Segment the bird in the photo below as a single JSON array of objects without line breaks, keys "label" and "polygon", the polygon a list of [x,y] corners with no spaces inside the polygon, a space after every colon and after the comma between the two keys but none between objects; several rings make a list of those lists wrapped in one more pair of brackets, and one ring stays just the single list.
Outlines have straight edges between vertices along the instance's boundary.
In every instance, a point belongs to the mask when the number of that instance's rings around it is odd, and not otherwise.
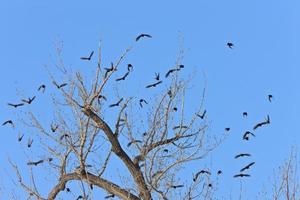
[{"label": "bird", "polygon": [[247,117],[248,115],[248,113],[247,112],[243,112],[242,116],[243,114],[243,117]]},{"label": "bird", "polygon": [[60,137],[60,141],[61,140],[66,137],[70,137],[70,135],[66,134],[64,134]]},{"label": "bird", "polygon": [[111,67],[109,68],[104,68],[106,71],[104,77],[106,78],[109,72],[116,70],[114,67],[113,63],[111,61]]},{"label": "bird", "polygon": [[196,115],[202,119],[204,119],[205,116],[207,111],[205,109],[204,111],[201,115],[199,114]]},{"label": "bird", "polygon": [[159,81],[160,79],[160,74],[159,73],[155,73],[155,80]]},{"label": "bird", "polygon": [[142,141],[140,140],[133,140],[127,144],[127,147],[130,147],[132,144],[137,143],[142,143]]},{"label": "bird", "polygon": [[41,160],[37,161],[30,161],[26,164],[29,165],[31,165],[38,166],[36,165],[40,164],[44,162],[44,160]]},{"label": "bird", "polygon": [[252,155],[248,153],[242,153],[237,155],[234,157],[236,159],[240,157],[246,157],[244,156],[250,157]]},{"label": "bird", "polygon": [[170,88],[167,93],[170,98],[172,98],[172,90]]},{"label": "bird", "polygon": [[51,124],[51,130],[53,133],[56,132],[57,128],[58,130],[58,125],[56,124]]},{"label": "bird", "polygon": [[174,107],[173,110],[174,111],[176,112],[178,109],[177,107]]},{"label": "bird", "polygon": [[33,96],[31,99],[30,97],[27,99],[22,99],[22,102],[29,104],[31,104],[34,100],[36,97],[37,96]]},{"label": "bird", "polygon": [[248,131],[246,131],[243,136],[243,140],[249,140],[249,136],[247,135],[252,135],[254,138],[255,136],[252,132]]},{"label": "bird", "polygon": [[273,95],[269,94],[268,97],[269,102],[272,102]]},{"label": "bird", "polygon": [[218,170],[217,175],[223,174],[222,173],[222,171],[220,170]]},{"label": "bird", "polygon": [[140,107],[142,108],[143,106],[143,104],[141,103],[145,102],[143,103],[148,104],[148,102],[144,99],[140,99],[139,102]]},{"label": "bird", "polygon": [[147,85],[146,88],[156,87],[158,85],[162,83],[162,81],[158,81],[158,82],[151,84]]},{"label": "bird", "polygon": [[29,149],[32,145],[33,141],[34,140],[29,138],[28,141],[27,146]]},{"label": "bird", "polygon": [[264,125],[270,124],[270,120],[269,115],[267,115],[267,119],[264,121],[256,124],[253,128],[253,130],[257,130],[256,129],[263,126]]},{"label": "bird", "polygon": [[12,120],[8,120],[6,121],[1,125],[3,126],[9,124],[13,127],[14,127],[14,124]]},{"label": "bird", "polygon": [[103,99],[106,101],[107,101],[107,98],[105,96],[101,95],[99,95],[98,98],[98,102],[100,105],[100,100]]},{"label": "bird", "polygon": [[212,184],[210,183],[209,182],[208,187],[212,187]]},{"label": "bird", "polygon": [[177,69],[171,69],[166,73],[165,77],[168,78],[168,76],[172,73],[176,71],[180,71]]},{"label": "bird", "polygon": [[8,103],[8,105],[13,107],[16,108],[22,106],[24,106],[24,103],[20,103],[16,104]]},{"label": "bird", "polygon": [[50,162],[54,159],[50,157],[51,158],[46,159],[49,161],[47,162]]},{"label": "bird", "polygon": [[127,72],[126,72],[124,76],[121,77],[116,79],[116,81],[126,80],[124,79],[129,75],[129,71]]},{"label": "bird", "polygon": [[18,142],[21,142],[24,136],[24,134],[20,135],[18,135]]},{"label": "bird", "polygon": [[234,46],[234,44],[230,42],[228,42],[227,45],[231,50]]},{"label": "bird", "polygon": [[120,105],[120,104],[123,100],[123,98],[121,98],[118,102],[113,104],[109,105],[109,107],[115,107]]},{"label": "bird", "polygon": [[127,67],[128,72],[132,71],[133,69],[133,65],[132,64],[128,64]]},{"label": "bird", "polygon": [[115,197],[115,195],[113,194],[111,194],[106,196],[103,198],[107,199]]},{"label": "bird", "polygon": [[66,192],[70,192],[71,191],[70,188],[67,187],[66,190]]},{"label": "bird", "polygon": [[174,130],[181,128],[184,129],[188,128],[188,126],[182,125],[178,126],[174,126],[173,129]]},{"label": "bird", "polygon": [[83,199],[83,196],[81,195],[79,195],[76,200]]},{"label": "bird", "polygon": [[224,131],[230,131],[230,128],[228,127],[224,129],[226,130]]},{"label": "bird", "polygon": [[233,176],[234,178],[241,177],[250,177],[250,175],[248,174],[239,173],[241,174],[237,174]]},{"label": "bird", "polygon": [[178,188],[184,187],[184,185],[180,184],[182,185],[171,185],[171,187],[175,189]]},{"label": "bird", "polygon": [[93,57],[94,51],[92,51],[88,57],[80,57],[81,60],[91,60],[92,55]]},{"label": "bird", "polygon": [[193,179],[194,182],[197,180],[200,174],[205,174],[210,175],[212,174],[208,171],[206,170],[202,170],[198,172],[197,172]]},{"label": "bird", "polygon": [[185,65],[181,64],[179,66],[180,70],[182,68],[184,68],[184,66]]},{"label": "bird", "polygon": [[63,83],[59,85],[59,83],[58,85],[55,81],[51,82],[59,89],[66,86],[67,84],[68,83]]},{"label": "bird", "polygon": [[42,90],[43,94],[45,91],[46,87],[47,86],[43,84],[38,87],[38,91]]},{"label": "bird", "polygon": [[152,36],[151,35],[142,33],[143,34],[141,34],[136,37],[136,41],[138,41],[143,37],[152,38]]},{"label": "bird", "polygon": [[163,152],[168,153],[170,151],[168,149],[164,149]]},{"label": "bird", "polygon": [[251,163],[247,165],[243,168],[239,171],[242,172],[248,169],[253,165],[255,164],[255,162],[251,162]]}]

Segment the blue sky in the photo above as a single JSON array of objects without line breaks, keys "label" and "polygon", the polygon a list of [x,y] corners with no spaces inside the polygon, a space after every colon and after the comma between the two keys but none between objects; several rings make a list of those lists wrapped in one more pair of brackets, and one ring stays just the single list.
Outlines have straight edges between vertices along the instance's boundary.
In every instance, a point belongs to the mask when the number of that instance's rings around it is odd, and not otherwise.
[{"label": "blue sky", "polygon": [[[223,167],[224,175],[219,185],[222,194],[227,195],[226,191],[239,191],[240,182],[232,179],[232,174],[245,163],[235,161],[232,156],[241,151],[251,152],[256,163],[251,178],[242,181],[250,200],[260,189],[259,184],[267,183],[272,176],[273,170],[279,166],[288,155],[292,145],[297,146],[300,141],[298,120],[300,96],[299,90],[300,84],[299,53],[300,18],[299,13],[300,3],[295,0],[240,1],[236,0],[220,1],[182,1],[176,0],[156,1],[100,1],[92,0],[87,2],[53,1],[20,1],[3,1],[0,8],[0,21],[2,27],[0,33],[0,89],[2,93],[0,100],[1,121],[15,117],[17,113],[6,105],[23,95],[30,96],[34,94],[39,84],[43,82],[50,84],[45,65],[51,68],[57,60],[55,49],[57,41],[63,41],[63,50],[62,55],[65,64],[81,70],[94,67],[79,60],[80,56],[86,55],[92,50],[96,50],[100,39],[102,40],[104,63],[108,65],[110,61],[115,59],[129,46],[135,46],[126,61],[134,64],[137,78],[127,80],[132,84],[137,82],[141,84],[152,79],[152,75],[157,71],[165,71],[174,64],[181,43],[185,50],[183,75],[187,77],[195,72],[191,88],[187,92],[188,100],[195,104],[195,95],[200,96],[204,85],[204,72],[207,82],[205,102],[208,118],[211,122],[210,133],[222,132],[225,126],[231,127],[230,137],[198,167],[212,165],[214,169]],[[16,142],[17,133],[6,127],[0,127],[0,131],[5,140],[0,147],[1,184],[11,181],[7,174],[14,174],[6,164],[8,158],[26,162],[25,155],[29,153]],[[257,138],[247,143],[241,140],[241,136],[244,131],[252,128],[255,123],[264,119],[268,113],[271,118],[271,125],[257,131]],[[140,32],[150,33],[154,38],[138,43],[133,41]],[[32,105],[34,109],[52,113],[43,100],[41,104]],[[232,41],[236,46],[231,50],[226,47],[227,41]],[[271,103],[267,102],[267,94],[273,94],[275,100]],[[249,116],[246,120],[240,115],[244,111],[248,111]],[[146,78],[144,74],[152,74]]]}]

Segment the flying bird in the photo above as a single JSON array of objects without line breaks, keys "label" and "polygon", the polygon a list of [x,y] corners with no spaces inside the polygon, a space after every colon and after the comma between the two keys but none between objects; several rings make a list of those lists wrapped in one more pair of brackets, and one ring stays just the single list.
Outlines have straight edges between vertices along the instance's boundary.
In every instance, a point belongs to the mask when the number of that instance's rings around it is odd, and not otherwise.
[{"label": "flying bird", "polygon": [[268,97],[269,102],[272,102],[273,95],[269,94]]},{"label": "flying bird", "polygon": [[171,187],[175,189],[178,188],[184,187],[184,185],[171,185]]},{"label": "flying bird", "polygon": [[250,177],[250,175],[248,174],[239,173],[241,174],[237,174],[233,176],[234,178],[241,177]]},{"label": "flying bird", "polygon": [[157,82],[146,86],[146,88],[156,87],[158,85],[162,83],[162,81],[159,81]]},{"label": "flying bird", "polygon": [[197,180],[200,174],[205,174],[210,175],[212,174],[208,171],[206,170],[202,170],[198,172],[197,172],[193,179],[194,182]]},{"label": "flying bird", "polygon": [[114,198],[116,196],[113,194],[109,194],[111,195],[108,195],[104,197],[105,199]]},{"label": "flying bird", "polygon": [[166,73],[165,77],[168,78],[168,76],[172,73],[176,71],[179,71],[179,69],[171,69]]},{"label": "flying bird", "polygon": [[174,107],[173,110],[174,111],[176,112],[178,109],[177,107]]},{"label": "flying bird", "polygon": [[116,79],[116,81],[126,80],[124,79],[129,75],[129,71],[127,72],[126,72],[124,76],[121,77]]},{"label": "flying bird", "polygon": [[12,120],[8,120],[6,121],[1,125],[3,126],[9,124],[14,128],[14,124]]},{"label": "flying bird", "polygon": [[66,192],[70,192],[71,191],[70,188],[67,187],[66,190]]},{"label": "flying bird", "polygon": [[253,128],[253,130],[257,130],[256,129],[263,126],[264,125],[270,124],[270,120],[269,115],[267,115],[267,119],[264,121],[256,124]]},{"label": "flying bird", "polygon": [[159,73],[155,73],[155,80],[159,81],[160,79],[160,74]]},{"label": "flying bird", "polygon": [[58,125],[56,124],[51,124],[51,130],[53,133],[56,132],[57,128],[58,130]]},{"label": "flying bird", "polygon": [[59,83],[58,85],[55,81],[51,82],[59,89],[66,86],[67,84],[68,83],[63,83],[59,85]]},{"label": "flying bird", "polygon": [[115,107],[120,105],[120,104],[123,100],[123,98],[121,98],[118,102],[113,104],[109,105],[109,107]]},{"label": "flying bird", "polygon": [[248,115],[248,113],[247,112],[243,112],[243,117],[247,117]]},{"label": "flying bird", "polygon": [[133,65],[132,64],[128,64],[127,67],[128,72],[132,71],[133,69]]},{"label": "flying bird", "polygon": [[151,35],[142,33],[141,35],[140,33],[140,35],[136,37],[136,41],[140,40],[143,36],[144,37],[152,38],[152,36]]},{"label": "flying bird", "polygon": [[164,149],[163,152],[168,153],[170,151],[168,149]]},{"label": "flying bird", "polygon": [[243,136],[243,140],[249,140],[249,136],[247,135],[252,135],[254,138],[255,136],[256,135],[249,131],[246,131]]},{"label": "flying bird", "polygon": [[18,138],[18,142],[21,142],[24,136],[24,134],[20,135],[19,133]]},{"label": "flying bird", "polygon": [[28,141],[27,146],[29,149],[32,145],[33,141],[34,140],[29,138]]},{"label": "flying bird", "polygon": [[104,77],[106,78],[109,72],[111,72],[115,70],[114,67],[113,63],[111,63],[111,67],[109,68],[104,68],[106,71]]},{"label": "flying bird", "polygon": [[94,51],[92,51],[88,57],[82,57],[79,59],[84,60],[91,60],[92,55],[93,57]]},{"label": "flying bird", "polygon": [[230,42],[228,42],[227,45],[231,50],[234,46],[234,44]]},{"label": "flying bird", "polygon": [[224,131],[230,131],[230,128],[228,127],[224,129],[226,130]]},{"label": "flying bird", "polygon": [[189,127],[184,125],[180,125],[179,126],[175,126],[174,125],[173,130],[175,130],[180,128],[185,129]]},{"label": "flying bird", "polygon": [[61,140],[66,137],[70,137],[70,135],[68,134],[64,134],[60,137],[60,141]]},{"label": "flying bird", "polygon": [[247,153],[242,153],[237,155],[236,154],[235,159],[236,159],[240,157],[246,157],[244,156],[250,157],[252,155]]},{"label": "flying bird", "polygon": [[142,141],[140,140],[133,140],[127,144],[127,147],[130,147],[132,144],[137,143],[142,143]]},{"label": "flying bird", "polygon": [[13,107],[16,108],[24,105],[24,103],[20,103],[16,104],[8,103],[8,105]]},{"label": "flying bird", "polygon": [[34,100],[36,97],[37,96],[33,96],[31,99],[30,97],[27,99],[22,99],[22,102],[29,104],[31,104]]},{"label": "flying bird", "polygon": [[37,161],[30,161],[26,164],[29,165],[31,165],[38,166],[36,165],[40,164],[44,162],[44,160],[41,160]]},{"label": "flying bird", "polygon": [[41,90],[44,94],[46,87],[47,86],[43,84],[38,87],[38,91],[40,91]]},{"label": "flying bird", "polygon": [[100,100],[103,99],[106,101],[107,101],[107,98],[105,96],[101,95],[99,95],[98,98],[98,102],[100,105]]},{"label": "flying bird", "polygon": [[139,102],[140,107],[142,108],[143,106],[142,102],[143,103],[148,104],[148,102],[144,99],[140,99]]},{"label": "flying bird", "polygon": [[217,175],[223,174],[222,173],[222,171],[220,170],[218,170]]},{"label": "flying bird", "polygon": [[247,165],[243,168],[239,171],[242,172],[248,169],[253,165],[255,164],[255,162],[251,162],[251,163]]},{"label": "flying bird", "polygon": [[205,109],[204,111],[201,115],[199,114],[196,115],[202,119],[204,119],[205,116],[207,111]]},{"label": "flying bird", "polygon": [[83,199],[83,196],[81,195],[79,195],[76,200]]}]

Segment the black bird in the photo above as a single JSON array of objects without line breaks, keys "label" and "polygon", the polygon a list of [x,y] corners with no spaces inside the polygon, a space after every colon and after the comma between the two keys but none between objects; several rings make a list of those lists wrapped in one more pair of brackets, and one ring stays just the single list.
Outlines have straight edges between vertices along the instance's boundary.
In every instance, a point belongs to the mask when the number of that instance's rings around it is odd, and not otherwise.
[{"label": "black bird", "polygon": [[67,187],[66,190],[66,192],[70,192],[71,191],[70,188]]},{"label": "black bird", "polygon": [[66,137],[70,137],[70,135],[68,134],[64,134],[60,137],[60,141],[61,140]]},{"label": "black bird", "polygon": [[92,51],[88,57],[82,57],[79,59],[84,60],[91,60],[92,55],[93,57],[94,51]]},{"label": "black bird", "polygon": [[255,162],[251,162],[251,163],[247,165],[243,168],[239,171],[242,172],[248,169],[253,165],[255,164]]},{"label": "black bird", "polygon": [[184,129],[188,128],[188,126],[182,125],[180,126],[174,126],[173,129],[174,130],[181,128]]},{"label": "black bird", "polygon": [[212,187],[212,184],[210,183],[209,182],[208,187]]},{"label": "black bird", "polygon": [[118,102],[113,104],[109,105],[109,107],[115,107],[120,105],[120,104],[123,100],[123,98],[121,98]]},{"label": "black bird", "polygon": [[166,74],[165,76],[166,78],[172,73],[176,71],[180,71],[177,69],[170,69]]},{"label": "black bird", "polygon": [[105,77],[106,78],[109,72],[111,72],[115,70],[114,67],[113,63],[111,63],[111,67],[109,68],[103,68],[106,70],[104,78]]},{"label": "black bird", "polygon": [[243,136],[243,140],[249,140],[249,136],[247,135],[253,135],[251,136],[255,137],[255,135],[249,131],[246,131]]},{"label": "black bird", "polygon": [[173,110],[174,111],[176,112],[178,109],[177,107],[174,107]]},{"label": "black bird", "polygon": [[206,170],[202,170],[198,172],[197,172],[193,179],[194,182],[197,180],[200,174],[205,174],[210,175],[212,174],[208,171]]},{"label": "black bird", "polygon": [[133,69],[133,65],[132,64],[128,64],[127,67],[128,72],[132,71]]},{"label": "black bird", "polygon": [[29,149],[32,145],[33,141],[34,140],[29,138],[28,141],[27,146]]},{"label": "black bird", "polygon": [[56,124],[51,124],[51,130],[53,133],[56,132],[57,128],[58,130],[58,125]]},{"label": "black bird", "polygon": [[8,105],[13,107],[16,108],[24,105],[24,103],[15,104],[9,103],[8,104]]},{"label": "black bird", "polygon": [[168,149],[164,149],[163,152],[168,153],[170,151]]},{"label": "black bird", "polygon": [[124,76],[121,77],[116,79],[116,81],[126,80],[124,79],[129,75],[129,71],[127,72],[126,72]]},{"label": "black bird", "polygon": [[100,100],[103,99],[106,101],[107,101],[107,98],[105,96],[101,95],[99,95],[98,98],[98,102],[100,105]]},{"label": "black bird", "polygon": [[175,189],[178,188],[184,187],[184,185],[171,185],[171,187]]},{"label": "black bird", "polygon": [[207,111],[205,109],[204,111],[201,115],[199,114],[196,115],[202,119],[204,119],[205,116]]},{"label": "black bird", "polygon": [[269,94],[268,97],[269,102],[271,102],[273,97],[273,95]]},{"label": "black bird", "polygon": [[20,135],[18,135],[18,142],[21,142],[24,136],[24,134]]},{"label": "black bird", "polygon": [[48,162],[50,162],[54,159],[50,157],[49,159],[48,157]]},{"label": "black bird", "polygon": [[130,147],[132,144],[137,143],[142,143],[142,141],[140,140],[133,140],[127,144],[127,147]]},{"label": "black bird", "polygon": [[145,102],[143,103],[148,104],[146,100],[142,99],[140,99],[139,102],[140,107],[142,108],[143,106],[143,104],[141,103]]},{"label": "black bird", "polygon": [[247,112],[243,112],[243,117],[247,117],[248,115],[248,113]]},{"label": "black bird", "polygon": [[185,67],[184,66],[182,63],[180,66],[179,64],[179,67],[180,69]]},{"label": "black bird", "polygon": [[230,131],[230,128],[228,127],[224,129],[226,130],[224,131]]},{"label": "black bird", "polygon": [[234,44],[230,42],[228,42],[227,45],[231,50],[234,46]]},{"label": "black bird", "polygon": [[170,98],[172,98],[172,90],[170,88],[167,93]]},{"label": "black bird", "polygon": [[38,87],[38,91],[42,90],[43,94],[45,91],[46,87],[47,86],[43,84]]},{"label": "black bird", "polygon": [[30,161],[26,164],[29,165],[31,165],[38,166],[36,165],[40,164],[44,162],[44,160],[41,160],[37,161]]},{"label": "black bird", "polygon": [[83,196],[81,195],[79,195],[76,200],[83,199]]},{"label": "black bird", "polygon": [[156,87],[158,85],[162,83],[162,81],[159,81],[157,82],[146,86],[146,88]]},{"label": "black bird", "polygon": [[160,79],[160,74],[159,73],[155,73],[155,80],[159,81]]},{"label": "black bird", "polygon": [[27,99],[22,99],[22,102],[29,104],[31,104],[36,97],[37,96],[33,96],[31,99],[30,97]]},{"label": "black bird", "polygon": [[218,170],[217,175],[223,174],[222,173],[222,171],[220,170]]},{"label": "black bird", "polygon": [[244,157],[245,156],[250,157],[252,155],[247,153],[242,153],[237,155],[236,154],[235,159],[236,159],[240,157]]},{"label": "black bird", "polygon": [[270,124],[270,120],[269,115],[267,115],[267,119],[264,121],[257,124],[253,127],[253,130],[255,130],[259,127],[262,127],[264,125]]},{"label": "black bird", "polygon": [[241,174],[237,174],[233,176],[234,178],[241,177],[250,177],[250,175],[249,174],[245,174],[239,173]]},{"label": "black bird", "polygon": [[12,127],[14,127],[14,124],[12,120],[8,120],[6,121],[1,125],[3,126],[7,124],[11,124]]},{"label": "black bird", "polygon": [[112,194],[105,196],[105,199],[114,198],[116,196],[113,194]]},{"label": "black bird", "polygon": [[143,36],[144,37],[152,38],[152,36],[151,35],[142,33],[141,35],[140,33],[140,35],[136,37],[136,41],[140,40]]},{"label": "black bird", "polygon": [[57,84],[54,80],[52,83],[59,89],[66,86],[67,84],[68,83],[59,84],[61,85]]}]

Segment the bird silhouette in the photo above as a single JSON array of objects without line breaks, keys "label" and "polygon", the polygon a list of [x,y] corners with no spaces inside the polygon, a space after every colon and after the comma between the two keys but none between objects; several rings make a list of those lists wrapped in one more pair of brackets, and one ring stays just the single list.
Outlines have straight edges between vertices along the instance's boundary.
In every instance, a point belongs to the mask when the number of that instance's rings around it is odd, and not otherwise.
[{"label": "bird silhouette", "polygon": [[128,72],[132,71],[133,69],[133,65],[132,64],[128,64],[127,67]]},{"label": "bird silhouette", "polygon": [[47,86],[43,84],[38,87],[38,91],[40,91],[41,90],[44,94],[46,87]]},{"label": "bird silhouette", "polygon": [[175,130],[180,128],[185,129],[189,127],[184,125],[180,125],[179,126],[175,126],[174,125],[173,130]]},{"label": "bird silhouette", "polygon": [[193,179],[194,182],[197,180],[200,174],[204,174],[211,175],[211,172],[210,172],[206,170],[202,170],[198,172],[197,172]]},{"label": "bird silhouette", "polygon": [[248,174],[239,173],[241,174],[237,174],[233,176],[234,178],[241,177],[250,177],[250,175]]},{"label": "bird silhouette", "polygon": [[113,194],[109,194],[111,195],[108,195],[104,197],[105,199],[114,198],[116,196]]},{"label": "bird silhouette", "polygon": [[118,102],[113,104],[109,105],[109,107],[115,107],[120,105],[120,104],[123,100],[123,98],[121,98]]},{"label": "bird silhouette", "polygon": [[18,138],[18,142],[21,142],[24,136],[24,134],[20,135],[19,133]]},{"label": "bird silhouette", "polygon": [[252,135],[254,138],[255,136],[256,135],[249,131],[246,131],[243,136],[243,140],[249,140],[249,136],[247,135]]},{"label": "bird silhouette", "polygon": [[103,99],[106,101],[107,101],[107,98],[105,96],[101,95],[99,95],[98,98],[98,102],[100,105],[100,100]]},{"label": "bird silhouette", "polygon": [[222,173],[222,171],[220,170],[218,170],[217,175],[223,174]]},{"label": "bird silhouette", "polygon": [[55,81],[51,82],[59,89],[63,88],[63,87],[67,86],[67,83],[63,83],[59,85],[59,83],[58,85]]},{"label": "bird silhouette", "polygon": [[210,187],[211,189],[212,185],[211,182],[210,184],[209,182],[208,187]]},{"label": "bird silhouette", "polygon": [[243,168],[239,171],[242,172],[248,169],[253,165],[255,164],[255,162],[251,162],[251,163],[247,165]]},{"label": "bird silhouette", "polygon": [[158,85],[162,83],[162,81],[158,81],[158,82],[151,84],[147,85],[146,88],[156,87]]},{"label": "bird silhouette", "polygon": [[111,62],[111,67],[109,68],[104,68],[106,71],[104,77],[106,78],[109,72],[111,72],[117,69],[114,68],[113,62],[112,64]]},{"label": "bird silhouette", "polygon": [[14,128],[14,124],[12,120],[8,120],[6,121],[1,125],[3,126],[9,124]]},{"label": "bird silhouette", "polygon": [[248,115],[248,113],[247,112],[243,112],[243,117],[247,117]]},{"label": "bird silhouette", "polygon": [[27,143],[27,147],[30,148],[32,145],[33,141],[34,140],[29,138]]},{"label": "bird silhouette", "polygon": [[171,185],[171,188],[177,189],[175,188],[181,188],[185,186],[181,184],[182,185]]},{"label": "bird silhouette", "polygon": [[136,41],[138,41],[143,37],[152,38],[152,36],[151,35],[142,33],[143,34],[141,34],[136,37]]},{"label": "bird silhouette", "polygon": [[92,51],[88,57],[82,57],[79,59],[84,60],[91,60],[92,57],[94,53],[94,51]]},{"label": "bird silhouette", "polygon": [[50,157],[49,159],[48,157],[48,162],[50,162],[54,159]]},{"label": "bird silhouette", "polygon": [[155,80],[159,81],[160,79],[160,74],[159,73],[155,73]]},{"label": "bird silhouette", "polygon": [[242,153],[237,155],[236,154],[235,159],[242,157],[246,157],[244,156],[250,157],[251,155],[247,153]]},{"label": "bird silhouette", "polygon": [[253,128],[253,130],[257,130],[256,129],[265,125],[270,124],[270,120],[269,115],[267,115],[267,119],[264,121],[256,124]]},{"label": "bird silhouette", "polygon": [[124,76],[121,77],[116,79],[116,81],[126,80],[124,79],[129,75],[129,71],[127,71]]},{"label": "bird silhouette", "polygon": [[70,188],[67,187],[66,190],[66,192],[71,192]]},{"label": "bird silhouette", "polygon": [[31,99],[30,97],[27,99],[22,99],[22,102],[29,104],[31,104],[34,100],[36,97],[37,96],[33,96]]},{"label": "bird silhouette", "polygon": [[179,69],[171,69],[166,73],[165,77],[168,78],[168,76],[172,73],[176,71],[179,71]]},{"label": "bird silhouette", "polygon": [[24,103],[12,104],[14,103],[8,103],[7,105],[11,106],[15,108],[22,106],[24,106]]},{"label": "bird silhouette", "polygon": [[132,144],[137,143],[142,143],[142,141],[140,140],[133,140],[127,144],[127,147],[130,147]]},{"label": "bird silhouette", "polygon": [[142,108],[143,106],[142,102],[143,103],[148,104],[148,102],[144,99],[140,99],[139,102],[140,107]]},{"label": "bird silhouette", "polygon": [[173,110],[174,111],[176,112],[178,109],[177,107],[174,107]]},{"label": "bird silhouette", "polygon": [[164,149],[163,152],[168,153],[170,151],[168,149]]},{"label": "bird silhouette", "polygon": [[81,195],[79,195],[76,200],[83,199],[83,196]]},{"label": "bird silhouette", "polygon": [[202,119],[204,119],[205,116],[207,111],[205,109],[204,111],[201,115],[199,114],[196,115]]},{"label": "bird silhouette", "polygon": [[38,166],[36,165],[40,164],[44,162],[44,160],[41,160],[37,161],[30,161],[26,164],[29,165],[31,165]]},{"label": "bird silhouette", "polygon": [[70,137],[70,135],[68,134],[63,134],[60,138],[61,141],[63,138]]},{"label": "bird silhouette", "polygon": [[228,127],[224,129],[226,130],[224,131],[230,131],[230,128]]},{"label": "bird silhouette", "polygon": [[51,124],[51,130],[53,133],[56,132],[57,128],[58,130],[58,125],[56,124]]},{"label": "bird silhouette", "polygon": [[234,46],[234,44],[230,42],[228,42],[227,45],[231,50]]},{"label": "bird silhouette", "polygon": [[274,95],[269,94],[268,97],[269,102],[272,102],[273,96]]}]

